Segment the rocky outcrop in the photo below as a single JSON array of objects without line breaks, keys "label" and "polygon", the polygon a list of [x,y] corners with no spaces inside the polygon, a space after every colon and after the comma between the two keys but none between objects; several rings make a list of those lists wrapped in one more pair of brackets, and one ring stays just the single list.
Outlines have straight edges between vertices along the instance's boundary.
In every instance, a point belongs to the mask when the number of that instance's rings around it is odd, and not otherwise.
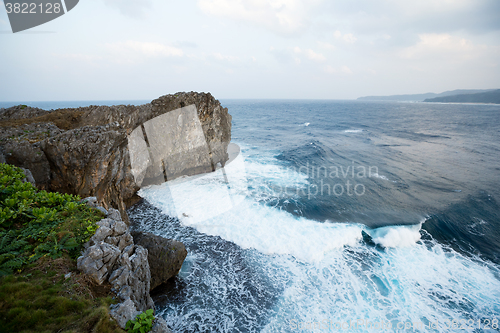
[{"label": "rocky outcrop", "polygon": [[[97,284],[110,283],[117,295],[119,302],[109,311],[122,328],[139,313],[154,306],[149,291],[178,273],[186,254],[184,244],[152,235],[138,235],[136,245],[129,231],[126,209],[141,186],[214,170],[219,163],[223,167],[228,159],[227,150],[231,136],[231,115],[210,94],[190,92],[163,96],[145,105],[93,106],[83,108],[48,111],[22,106],[0,110],[0,161],[15,165],[26,169],[26,179],[36,184],[40,189],[77,194],[86,198],[87,203],[106,213],[108,217],[98,222],[99,228],[86,246],[84,253],[78,259],[78,268],[90,277]],[[161,318],[155,321],[154,332],[167,332],[168,328]]]},{"label": "rocky outcrop", "polygon": [[142,246],[148,250],[148,260],[151,273],[151,277],[150,290],[152,290],[178,274],[183,262],[187,255],[187,251],[183,243],[171,239],[167,239],[150,233],[137,231],[131,233],[134,240],[135,244]]},{"label": "rocky outcrop", "polygon": [[39,108],[29,107],[25,105],[19,105],[6,109],[0,109],[0,121],[9,120],[27,119],[42,116],[50,112]]},{"label": "rocky outcrop", "polygon": [[230,141],[231,115],[210,94],[190,92],[163,96],[146,105],[95,106],[73,109],[64,109],[48,112],[27,107],[0,110],[0,150],[8,163],[31,170],[38,187],[49,190],[77,194],[83,197],[95,196],[103,207],[118,207],[123,219],[127,221],[125,210],[137,190],[143,185],[187,175],[213,170],[217,164],[224,165],[228,158],[227,147]]},{"label": "rocky outcrop", "polygon": [[[149,294],[151,277],[148,260],[148,252],[144,247],[135,244],[127,226],[122,220],[117,210],[109,208],[107,218],[97,222],[98,228],[96,232],[86,244],[84,253],[77,260],[77,268],[91,278],[96,284],[101,285],[105,282],[110,283],[120,303],[112,306],[110,314],[123,329],[129,319],[133,319],[139,313],[155,307]],[[92,200],[87,200],[91,206]]]}]

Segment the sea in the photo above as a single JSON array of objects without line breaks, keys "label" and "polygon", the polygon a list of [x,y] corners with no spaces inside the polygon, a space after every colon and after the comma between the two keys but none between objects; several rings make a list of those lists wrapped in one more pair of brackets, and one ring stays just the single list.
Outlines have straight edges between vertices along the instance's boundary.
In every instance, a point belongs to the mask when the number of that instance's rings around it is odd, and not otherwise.
[{"label": "sea", "polygon": [[[157,315],[163,316],[173,332],[500,332],[500,105],[341,101],[327,100],[220,100],[232,116],[232,142],[240,148],[233,160],[213,173],[180,179],[143,188],[138,193],[144,199],[128,210],[133,228],[182,241],[189,252],[178,276],[153,292]],[[100,103],[61,102],[57,107],[83,106]]]}]

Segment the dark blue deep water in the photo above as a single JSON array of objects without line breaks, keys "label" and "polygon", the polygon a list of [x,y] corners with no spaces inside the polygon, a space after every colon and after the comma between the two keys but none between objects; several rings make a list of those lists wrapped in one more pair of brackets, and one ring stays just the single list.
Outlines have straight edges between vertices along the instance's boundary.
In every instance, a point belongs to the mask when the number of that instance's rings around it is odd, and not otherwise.
[{"label": "dark blue deep water", "polygon": [[153,293],[158,313],[165,318],[174,332],[491,332],[499,332],[500,308],[500,105],[480,105],[362,102],[348,101],[223,100],[233,118],[232,141],[241,147],[241,154],[223,170],[202,177],[143,188],[139,194],[145,199],[128,211],[134,227],[184,242],[189,253],[178,276]]}]

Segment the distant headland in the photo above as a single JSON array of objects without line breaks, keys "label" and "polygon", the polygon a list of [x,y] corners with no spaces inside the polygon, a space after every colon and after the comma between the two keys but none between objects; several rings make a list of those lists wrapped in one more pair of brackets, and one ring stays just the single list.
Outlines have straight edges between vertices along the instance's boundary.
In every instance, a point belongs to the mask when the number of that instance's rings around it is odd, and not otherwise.
[{"label": "distant headland", "polygon": [[360,97],[356,100],[365,101],[393,101],[416,102],[432,102],[455,103],[489,103],[500,104],[500,89],[488,89],[478,90],[480,89],[471,90],[457,89],[459,90],[447,91],[438,94],[433,93],[398,95],[382,96],[370,96]]}]

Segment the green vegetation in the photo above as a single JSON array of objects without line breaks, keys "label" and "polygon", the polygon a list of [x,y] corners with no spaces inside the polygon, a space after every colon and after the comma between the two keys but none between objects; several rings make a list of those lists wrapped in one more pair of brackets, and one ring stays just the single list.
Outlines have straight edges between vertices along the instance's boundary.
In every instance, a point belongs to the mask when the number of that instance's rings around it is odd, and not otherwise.
[{"label": "green vegetation", "polygon": [[[0,279],[0,332],[116,332],[123,332],[109,316],[109,306],[114,301],[109,297],[93,298],[91,290],[83,281],[79,281],[74,262],[66,257],[54,260],[50,258],[42,258],[37,263],[28,265],[24,268],[22,273],[6,276]],[[72,276],[66,279],[64,273],[69,269],[73,269]]]},{"label": "green vegetation", "polygon": [[72,195],[39,191],[31,184],[22,180],[26,177],[20,168],[5,164],[0,164],[0,332],[123,332],[109,316],[108,309],[112,302],[110,290],[100,290],[76,270],[76,259],[80,254],[84,244],[95,232],[97,228],[96,222],[105,216],[98,210],[91,208],[80,202],[80,197]]},{"label": "green vegetation", "polygon": [[153,314],[153,309],[149,309],[136,316],[138,317],[133,320],[129,320],[127,323],[126,328],[127,329],[129,333],[143,333],[150,332],[152,328],[153,322],[155,318]]},{"label": "green vegetation", "polygon": [[45,256],[50,256],[53,260],[67,253],[71,258],[75,259],[79,256],[82,246],[94,234],[97,227],[95,223],[103,217],[102,213],[80,202],[80,197],[72,195],[39,191],[30,183],[22,181],[25,177],[21,169],[7,164],[0,164],[0,276],[12,274],[13,270],[18,269],[23,265],[37,260]]}]

